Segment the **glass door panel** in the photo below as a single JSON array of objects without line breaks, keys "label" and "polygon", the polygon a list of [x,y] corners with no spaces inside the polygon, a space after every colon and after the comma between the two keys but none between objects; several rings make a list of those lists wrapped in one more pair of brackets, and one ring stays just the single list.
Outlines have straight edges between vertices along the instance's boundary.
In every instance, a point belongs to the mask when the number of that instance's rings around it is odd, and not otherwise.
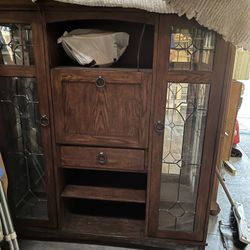
[{"label": "glass door panel", "polygon": [[158,228],[159,231],[174,231],[193,232],[196,209],[197,190],[201,165],[201,161],[206,120],[209,94],[209,85],[203,84],[175,83],[168,83],[167,90],[164,129],[164,134],[163,151],[161,172],[160,193]]},{"label": "glass door panel", "polygon": [[27,24],[0,24],[0,64],[7,65],[34,65],[34,59],[32,39],[32,32],[31,25]]},{"label": "glass door panel", "polygon": [[14,77],[0,77],[0,115],[2,124],[1,127],[1,135],[2,139],[1,146],[6,167],[9,182],[8,197],[14,211],[15,216],[21,218],[28,218],[46,220],[48,219],[47,199],[46,190],[44,166],[44,157],[41,139],[39,105],[39,101],[37,95],[36,83],[36,78]]},{"label": "glass door panel", "polygon": [[208,71],[212,71],[216,37],[215,32],[208,30],[204,28],[182,28],[173,26],[171,29],[171,44],[169,60],[169,70],[187,70]]}]

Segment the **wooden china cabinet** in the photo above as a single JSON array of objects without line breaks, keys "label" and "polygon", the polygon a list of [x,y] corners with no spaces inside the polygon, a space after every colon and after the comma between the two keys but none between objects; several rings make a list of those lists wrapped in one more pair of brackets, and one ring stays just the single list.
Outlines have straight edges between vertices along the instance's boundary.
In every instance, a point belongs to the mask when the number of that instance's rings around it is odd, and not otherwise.
[{"label": "wooden china cabinet", "polygon": [[[172,15],[163,15],[132,9],[108,8],[93,8],[46,1],[39,1],[35,4],[27,0],[4,1],[0,5],[0,122],[1,147],[9,179],[8,197],[13,217],[20,236],[53,239],[87,241],[114,244],[172,249],[204,249],[206,238],[210,197],[224,108],[231,76],[234,48],[216,33],[201,26],[194,21]],[[56,40],[65,32],[79,28],[89,28],[127,32],[130,36],[129,45],[122,57],[110,67],[82,67],[68,57]]]}]

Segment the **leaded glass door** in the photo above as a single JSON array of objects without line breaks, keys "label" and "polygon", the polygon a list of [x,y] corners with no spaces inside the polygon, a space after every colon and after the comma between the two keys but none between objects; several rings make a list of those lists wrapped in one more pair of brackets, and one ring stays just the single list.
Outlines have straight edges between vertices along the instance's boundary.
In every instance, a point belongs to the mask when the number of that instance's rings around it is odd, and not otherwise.
[{"label": "leaded glass door", "polygon": [[154,93],[154,107],[152,123],[152,141],[150,149],[150,177],[148,223],[148,235],[156,237],[203,241],[205,236],[205,230],[208,217],[208,205],[211,176],[214,161],[216,157],[216,145],[219,121],[221,117],[219,111],[223,87],[223,74],[219,71],[224,69],[217,66],[223,62],[226,66],[226,57],[220,53],[224,53],[227,47],[221,38],[211,31],[203,28],[196,23],[187,21],[173,16],[161,17],[159,32],[160,36],[158,46],[158,57],[157,72]]},{"label": "leaded glass door", "polygon": [[0,144],[9,182],[8,194],[8,198],[12,213],[17,222],[29,224],[29,221],[39,221],[40,224],[55,226],[56,220],[54,214],[55,214],[54,195],[54,189],[50,180],[52,173],[51,158],[51,142],[47,88],[45,72],[42,38],[42,29],[40,24],[36,22],[37,18],[37,14],[16,13],[15,19],[12,23],[8,17],[8,13],[5,12],[0,19],[0,113],[1,123],[0,130],[1,142]]},{"label": "leaded glass door", "polygon": [[158,230],[163,231],[167,230],[174,231],[192,232],[194,229],[194,219],[196,211],[196,204],[197,190],[201,165],[201,159],[203,146],[208,104],[209,90],[209,85],[203,84],[175,83],[167,83],[165,119],[164,122],[164,136],[161,173],[160,192],[159,215]]}]

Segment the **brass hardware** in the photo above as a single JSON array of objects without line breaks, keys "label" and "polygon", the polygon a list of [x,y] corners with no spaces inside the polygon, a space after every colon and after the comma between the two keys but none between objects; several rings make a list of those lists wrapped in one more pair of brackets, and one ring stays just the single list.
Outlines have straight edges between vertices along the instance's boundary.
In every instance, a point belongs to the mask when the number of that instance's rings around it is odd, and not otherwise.
[{"label": "brass hardware", "polygon": [[47,115],[41,115],[40,120],[40,122],[41,126],[46,127],[49,125],[49,117],[48,119]]},{"label": "brass hardware", "polygon": [[161,121],[157,121],[155,125],[155,131],[161,133],[159,132],[163,132],[165,127],[163,123]]},{"label": "brass hardware", "polygon": [[102,152],[99,152],[97,156],[98,163],[102,165],[106,164],[107,162],[107,157],[106,153]]},{"label": "brass hardware", "polygon": [[103,88],[105,85],[105,79],[101,76],[99,76],[96,80],[96,82],[95,83],[97,88]]}]

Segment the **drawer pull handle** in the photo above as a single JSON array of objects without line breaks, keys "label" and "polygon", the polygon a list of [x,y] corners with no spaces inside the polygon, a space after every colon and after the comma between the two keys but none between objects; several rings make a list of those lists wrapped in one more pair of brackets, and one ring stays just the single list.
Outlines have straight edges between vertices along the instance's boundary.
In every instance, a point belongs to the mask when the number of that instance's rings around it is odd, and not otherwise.
[{"label": "drawer pull handle", "polygon": [[96,80],[96,87],[99,88],[103,88],[105,85],[105,79],[101,76],[99,76]]},{"label": "drawer pull handle", "polygon": [[157,121],[155,124],[155,131],[159,133],[163,132],[165,127],[163,123],[161,121]]},{"label": "drawer pull handle", "polygon": [[40,123],[42,127],[47,127],[49,124],[49,117],[48,119],[47,115],[41,115],[40,119]]},{"label": "drawer pull handle", "polygon": [[107,157],[106,153],[102,152],[99,152],[98,156],[97,154],[97,159],[99,164],[103,165],[107,163]]}]

